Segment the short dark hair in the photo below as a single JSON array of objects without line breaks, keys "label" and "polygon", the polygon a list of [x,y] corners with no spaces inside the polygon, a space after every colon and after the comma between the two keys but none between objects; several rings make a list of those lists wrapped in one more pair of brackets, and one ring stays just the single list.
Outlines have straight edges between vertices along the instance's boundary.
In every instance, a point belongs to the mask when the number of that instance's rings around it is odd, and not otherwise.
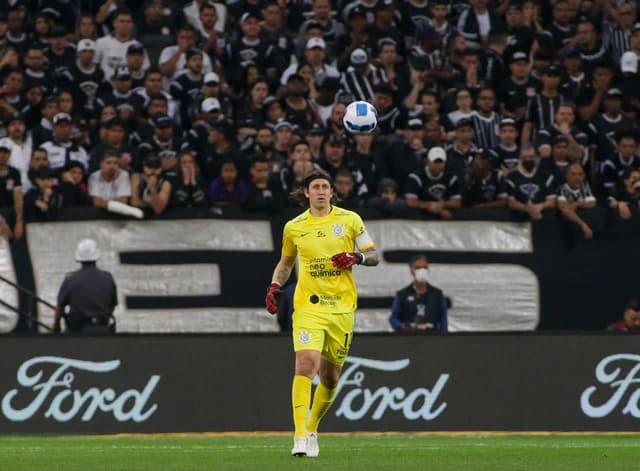
[{"label": "short dark hair", "polygon": [[413,268],[413,265],[418,261],[423,260],[427,262],[428,264],[428,259],[426,255],[422,254],[418,254],[411,257],[409,264],[410,268]]},{"label": "short dark hair", "polygon": [[632,131],[626,130],[623,130],[616,132],[615,136],[616,140],[616,142],[620,143],[622,139],[633,139],[636,143],[638,142],[638,138],[636,134]]},{"label": "short dark hair", "polygon": [[330,175],[326,172],[322,170],[314,170],[305,178],[304,183],[304,188],[308,189],[310,185],[314,180],[319,179],[324,179],[328,181],[333,188],[333,181]]}]

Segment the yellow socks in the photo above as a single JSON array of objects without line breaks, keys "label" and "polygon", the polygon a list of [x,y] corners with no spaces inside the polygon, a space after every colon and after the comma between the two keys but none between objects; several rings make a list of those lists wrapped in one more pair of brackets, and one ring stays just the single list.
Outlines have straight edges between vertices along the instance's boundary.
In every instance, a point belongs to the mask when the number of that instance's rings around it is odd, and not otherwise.
[{"label": "yellow socks", "polygon": [[332,389],[327,388],[321,384],[318,384],[314,393],[312,411],[306,426],[307,431],[312,432],[317,432],[319,423],[330,407],[335,396],[336,388]]},{"label": "yellow socks", "polygon": [[306,438],[306,433],[305,424],[306,422],[311,400],[311,394],[312,380],[305,376],[295,375],[293,379],[292,390],[292,397],[293,417],[295,430],[294,435],[294,439],[302,438]]}]

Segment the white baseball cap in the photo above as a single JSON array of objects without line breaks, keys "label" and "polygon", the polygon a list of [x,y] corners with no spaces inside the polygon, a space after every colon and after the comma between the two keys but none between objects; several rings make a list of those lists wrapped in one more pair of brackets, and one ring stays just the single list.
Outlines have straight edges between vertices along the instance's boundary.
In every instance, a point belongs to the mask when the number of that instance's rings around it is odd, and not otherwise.
[{"label": "white baseball cap", "polygon": [[83,39],[78,42],[77,47],[77,52],[81,52],[89,50],[95,51],[96,49],[96,42],[90,39]]},{"label": "white baseball cap", "polygon": [[446,162],[447,158],[447,156],[445,150],[441,147],[439,147],[435,146],[437,147],[432,147],[429,151],[427,155],[428,160],[432,162],[439,160]]},{"label": "white baseball cap", "polygon": [[218,85],[220,83],[220,79],[217,73],[213,72],[207,72],[209,73],[205,74],[203,82],[204,84],[208,84],[214,82]]},{"label": "white baseball cap", "polygon": [[317,37],[313,37],[308,40],[306,44],[306,49],[319,48],[320,48],[324,50],[326,49],[326,42],[321,38]]},{"label": "white baseball cap", "polygon": [[100,252],[95,241],[92,239],[82,239],[78,244],[75,253],[75,260],[78,262],[93,262],[97,261],[100,257]]},{"label": "white baseball cap", "polygon": [[621,55],[620,64],[621,70],[624,74],[624,72],[637,73],[638,71],[638,56],[632,51],[628,51]]},{"label": "white baseball cap", "polygon": [[350,61],[351,65],[358,66],[366,65],[368,61],[368,54],[364,49],[358,48],[353,50],[350,56]]},{"label": "white baseball cap", "polygon": [[201,110],[206,113],[212,112],[217,110],[221,110],[221,105],[218,99],[211,97],[204,100],[201,105]]}]

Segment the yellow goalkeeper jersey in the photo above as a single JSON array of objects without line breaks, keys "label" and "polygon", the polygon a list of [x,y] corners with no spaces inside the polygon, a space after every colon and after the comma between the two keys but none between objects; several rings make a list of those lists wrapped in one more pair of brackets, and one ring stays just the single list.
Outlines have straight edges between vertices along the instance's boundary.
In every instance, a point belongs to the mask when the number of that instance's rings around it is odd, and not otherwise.
[{"label": "yellow goalkeeper jersey", "polygon": [[[331,259],[333,255],[343,252],[353,252],[356,245],[356,238],[365,232],[365,226],[359,214],[333,206],[330,212],[326,217],[313,217],[308,210],[286,223],[283,234],[282,254],[289,257],[298,257],[298,280],[294,296],[294,312],[304,311],[326,313],[346,313],[355,312],[357,305],[357,295],[355,283],[351,269],[341,269],[334,267]],[[374,246],[371,241],[366,246],[358,247],[362,252]]]}]

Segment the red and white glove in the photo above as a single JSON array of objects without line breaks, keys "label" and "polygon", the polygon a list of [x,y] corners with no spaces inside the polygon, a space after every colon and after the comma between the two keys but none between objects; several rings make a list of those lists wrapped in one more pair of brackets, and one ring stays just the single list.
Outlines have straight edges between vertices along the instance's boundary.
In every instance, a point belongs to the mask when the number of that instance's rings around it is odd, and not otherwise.
[{"label": "red and white glove", "polygon": [[277,282],[274,281],[269,285],[266,296],[265,301],[267,311],[272,315],[277,313],[278,311],[279,298],[282,292],[280,289],[281,285]]},{"label": "red and white glove", "polygon": [[364,262],[364,255],[360,253],[350,252],[345,252],[334,255],[331,259],[334,266],[341,269],[346,269],[351,267],[355,264],[360,264]]}]

